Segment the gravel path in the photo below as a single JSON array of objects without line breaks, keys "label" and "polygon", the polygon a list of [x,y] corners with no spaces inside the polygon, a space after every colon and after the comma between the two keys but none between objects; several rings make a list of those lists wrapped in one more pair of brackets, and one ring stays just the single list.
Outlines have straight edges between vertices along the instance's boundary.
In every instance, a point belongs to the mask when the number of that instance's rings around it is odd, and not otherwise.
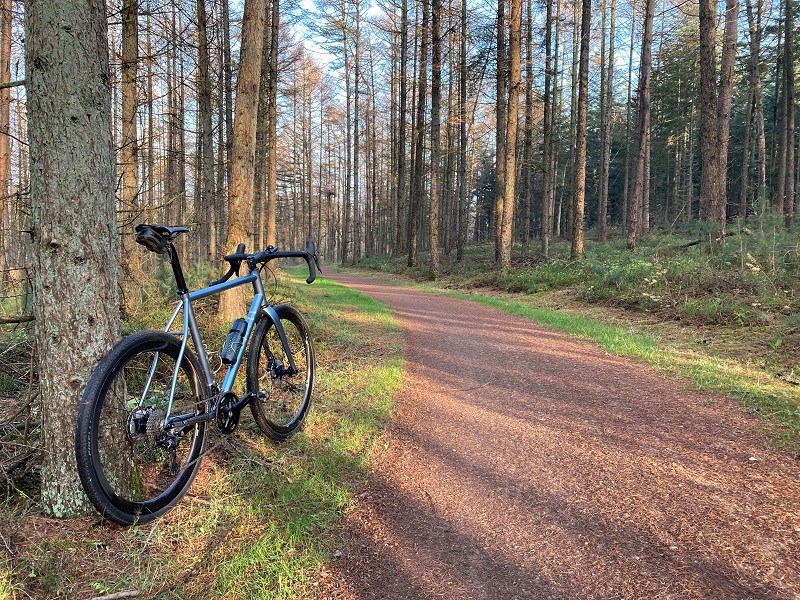
[{"label": "gravel path", "polygon": [[374,465],[372,474],[345,526],[346,544],[319,578],[320,598],[355,599],[678,598],[800,598],[800,461],[765,449],[758,422],[724,397],[690,391],[633,361],[614,357],[570,337],[477,304],[334,273],[332,277],[392,306],[403,331],[406,378],[388,434],[388,449]]}]

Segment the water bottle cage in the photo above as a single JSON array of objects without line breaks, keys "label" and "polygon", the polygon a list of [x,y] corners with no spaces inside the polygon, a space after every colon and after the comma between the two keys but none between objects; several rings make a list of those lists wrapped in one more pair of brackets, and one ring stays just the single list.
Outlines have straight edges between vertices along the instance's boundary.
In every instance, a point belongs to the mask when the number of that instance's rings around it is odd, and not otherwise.
[{"label": "water bottle cage", "polygon": [[247,325],[247,322],[243,319],[236,319],[233,324],[225,340],[220,353],[221,363],[229,365],[235,362],[242,344]]}]

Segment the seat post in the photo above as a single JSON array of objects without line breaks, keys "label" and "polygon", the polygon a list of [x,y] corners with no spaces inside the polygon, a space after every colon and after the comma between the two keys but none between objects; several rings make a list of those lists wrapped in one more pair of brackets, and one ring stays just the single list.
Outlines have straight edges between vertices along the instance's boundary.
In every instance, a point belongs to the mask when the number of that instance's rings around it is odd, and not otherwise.
[{"label": "seat post", "polygon": [[171,265],[176,283],[177,287],[177,291],[180,296],[188,293],[188,289],[179,259],[177,251],[171,241],[169,243],[169,250]]}]

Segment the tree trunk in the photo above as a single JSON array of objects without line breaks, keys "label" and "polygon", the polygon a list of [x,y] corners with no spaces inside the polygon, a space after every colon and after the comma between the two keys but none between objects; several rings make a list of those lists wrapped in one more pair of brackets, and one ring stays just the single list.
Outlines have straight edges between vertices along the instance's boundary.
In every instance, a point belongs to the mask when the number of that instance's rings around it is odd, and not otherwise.
[{"label": "tree trunk", "polygon": [[[7,227],[6,222],[6,203],[11,177],[10,117],[11,91],[10,87],[2,87],[0,91],[0,268],[7,263],[6,241],[5,231]],[[6,83],[11,81],[10,66],[12,31],[12,0],[3,0],[0,9],[0,82]]]},{"label": "tree trunk", "polygon": [[351,81],[351,66],[347,22],[346,3],[341,0],[341,24],[342,46],[344,58],[345,93],[346,111],[345,169],[344,199],[342,220],[341,253],[342,265],[349,260],[351,240],[350,234],[351,230],[351,181],[352,174],[351,170],[352,160],[352,119],[351,104],[352,100]]},{"label": "tree trunk", "polygon": [[197,0],[198,77],[198,118],[200,142],[199,147],[199,159],[200,169],[198,185],[200,189],[199,198],[199,206],[195,206],[196,220],[198,227],[197,235],[201,259],[212,260],[215,243],[211,235],[212,229],[211,224],[215,191],[212,104],[212,85],[210,71],[210,57],[208,45],[208,16],[204,0]]},{"label": "tree trunk", "polygon": [[717,186],[710,218],[716,225],[717,235],[721,237],[725,232],[726,222],[728,149],[729,141],[732,97],[733,75],[736,57],[737,39],[737,27],[739,11],[739,0],[726,0],[726,14],[717,105],[717,132],[716,136],[718,149]]},{"label": "tree trunk", "polygon": [[395,256],[400,256],[405,252],[406,233],[404,225],[406,221],[405,217],[407,200],[406,187],[407,180],[406,167],[406,136],[407,82],[408,38],[408,13],[407,0],[401,0],[400,40],[400,61],[398,115],[397,182],[396,221],[396,230]]},{"label": "tree trunk", "polygon": [[122,134],[120,158],[122,174],[122,234],[123,262],[124,268],[131,280],[136,282],[141,280],[141,260],[134,252],[133,225],[141,219],[139,204],[137,114],[138,103],[137,84],[138,58],[138,2],[134,0],[123,0],[122,11],[121,98],[122,122],[121,126]]},{"label": "tree trunk", "polygon": [[520,216],[523,220],[523,225],[521,239],[524,251],[527,251],[531,236],[535,216],[533,196],[533,84],[533,33],[532,0],[526,0],[526,27],[525,100],[525,114],[523,148],[521,205]]},{"label": "tree trunk", "polygon": [[459,151],[458,174],[458,230],[456,259],[459,263],[463,258],[463,254],[468,234],[469,208],[466,176],[467,150],[467,54],[466,46],[467,36],[467,0],[462,0],[461,9],[459,68]]},{"label": "tree trunk", "polygon": [[46,515],[68,517],[86,513],[90,510],[77,476],[74,454],[75,420],[80,394],[97,362],[118,338],[119,326],[116,267],[118,259],[114,207],[114,162],[111,128],[111,95],[105,2],[94,0],[80,5],[67,1],[28,0],[25,9],[27,109],[31,164],[31,223],[35,256],[33,289],[43,430],[42,494],[41,503]]},{"label": "tree trunk", "polygon": [[278,46],[279,42],[280,18],[280,0],[272,0],[272,10],[270,22],[271,27],[269,57],[269,76],[266,82],[268,86],[267,135],[268,135],[267,180],[266,186],[267,202],[264,244],[268,246],[277,244],[277,123]]},{"label": "tree trunk", "polygon": [[629,51],[626,105],[625,159],[625,167],[623,179],[623,202],[621,219],[625,233],[627,234],[630,190],[631,146],[631,128],[633,65],[636,15],[637,7],[637,0],[632,0],[632,10]]},{"label": "tree trunk", "polygon": [[361,203],[360,182],[360,100],[361,76],[361,64],[360,55],[361,51],[360,14],[360,0],[355,0],[355,33],[353,58],[354,80],[353,156],[353,246],[352,261],[354,265],[361,258],[362,234],[362,221],[360,207]]},{"label": "tree trunk", "polygon": [[572,234],[571,255],[572,259],[582,259],[584,254],[584,236],[583,227],[586,181],[587,127],[588,88],[589,43],[591,20],[591,0],[583,0],[581,26],[581,33],[578,96],[576,131],[577,132],[575,162],[575,191],[572,215]]},{"label": "tree trunk", "polygon": [[541,251],[545,258],[549,257],[549,245],[552,232],[552,223],[553,199],[551,192],[553,188],[554,178],[552,167],[552,160],[554,140],[553,131],[553,100],[554,96],[551,91],[555,77],[552,51],[553,27],[553,0],[546,0],[545,49],[544,105],[543,110],[543,157],[542,161],[543,179],[543,191],[540,238],[541,242]]},{"label": "tree trunk", "polygon": [[[717,136],[717,89],[715,78],[716,3],[712,0],[700,0],[700,37],[701,119],[700,131],[701,141],[701,160],[700,216],[703,221],[712,221],[715,216],[716,196],[719,190],[718,185],[719,152]],[[710,232],[710,238],[716,238],[716,233]]]},{"label": "tree trunk", "polygon": [[[577,130],[578,106],[579,69],[580,27],[578,21],[582,7],[582,0],[572,0],[573,16],[572,45],[570,80],[571,84],[570,103],[570,122],[568,138],[570,142],[569,159],[564,167],[564,179],[570,181],[569,187],[562,191],[568,193],[565,215],[559,209],[560,228],[563,217],[567,236],[571,238],[573,231],[573,217],[572,210],[575,205],[575,198],[577,191],[577,182],[575,169],[576,161],[578,135]],[[568,177],[567,171],[571,171]],[[563,206],[563,200],[559,203]]]},{"label": "tree trunk", "polygon": [[508,88],[509,95],[507,104],[506,121],[506,132],[504,136],[504,178],[503,183],[505,187],[503,194],[502,211],[498,213],[497,217],[501,224],[498,245],[500,249],[500,257],[499,262],[502,267],[508,267],[511,263],[513,244],[512,236],[515,207],[516,162],[516,142],[518,126],[519,99],[521,84],[521,8],[522,0],[511,0],[509,24]]},{"label": "tree trunk", "polygon": [[439,272],[439,166],[441,151],[440,118],[441,96],[441,0],[432,0],[431,44],[432,48],[431,108],[430,204],[430,252],[431,270],[434,278],[438,277]]},{"label": "tree trunk", "polygon": [[746,219],[747,213],[749,191],[750,167],[752,140],[751,138],[754,112],[753,108],[754,100],[753,90],[751,89],[748,97],[745,115],[745,135],[743,145],[743,156],[741,172],[741,185],[738,212],[737,216],[742,220]]},{"label": "tree trunk", "polygon": [[501,239],[502,214],[504,214],[504,209],[506,186],[506,163],[505,159],[506,153],[508,112],[507,108],[508,96],[508,78],[506,48],[506,30],[505,5],[508,0],[498,0],[497,27],[496,84],[496,197],[494,214],[495,218],[493,234],[495,245],[495,259],[498,264],[502,262]]},{"label": "tree trunk", "polygon": [[[601,135],[600,182],[598,216],[599,240],[604,242],[607,238],[608,201],[612,135],[614,63],[615,59],[616,13],[616,0],[611,0],[610,13],[610,21],[608,35],[608,57],[602,61],[601,104]],[[605,9],[602,16],[605,21]],[[605,30],[602,38],[605,40]]]},{"label": "tree trunk", "polygon": [[761,73],[760,46],[762,31],[761,21],[763,4],[761,0],[758,0],[756,11],[753,11],[752,0],[746,0],[746,6],[750,39],[751,82],[753,98],[754,122],[757,154],[756,163],[756,187],[755,191],[756,207],[759,218],[763,223],[763,215],[766,208],[766,142]]},{"label": "tree trunk", "polygon": [[[263,45],[263,32],[266,14],[265,0],[245,0],[238,80],[233,135],[231,178],[229,190],[229,208],[225,249],[231,253],[239,242],[243,242],[252,249],[252,233],[249,218],[252,212],[256,126],[260,80],[260,67]],[[220,295],[219,316],[229,321],[241,313],[244,287]]]},{"label": "tree trunk", "polygon": [[655,0],[645,0],[644,26],[640,67],[638,102],[638,125],[637,134],[638,146],[637,157],[634,170],[634,185],[628,204],[627,235],[627,246],[632,252],[635,248],[644,189],[648,134],[650,122],[650,83],[652,66],[651,55]]},{"label": "tree trunk", "polygon": [[785,0],[784,5],[783,83],[782,104],[781,135],[781,143],[786,145],[781,154],[786,162],[782,170],[785,178],[784,182],[778,184],[783,193],[781,200],[786,226],[790,227],[794,219],[795,201],[795,179],[797,175],[795,171],[795,146],[794,123],[795,119],[794,86],[795,73],[793,55],[794,44],[793,39],[793,30],[795,25],[793,15],[793,0]]},{"label": "tree trunk", "polygon": [[429,9],[428,0],[422,0],[423,10],[421,29],[419,33],[421,38],[419,54],[417,108],[415,126],[415,140],[416,144],[414,161],[413,190],[410,208],[409,229],[409,242],[408,267],[417,267],[417,222],[423,201],[425,191],[424,170],[424,139],[427,85],[428,42],[429,32]]},{"label": "tree trunk", "polygon": [[[228,198],[224,198],[220,194],[219,200],[221,201],[220,208],[224,208],[222,212],[226,213],[229,209],[229,202],[225,201],[229,198],[232,175],[233,153],[233,131],[234,113],[233,90],[233,63],[231,54],[230,23],[229,0],[221,0],[220,7],[221,13],[223,73],[222,82],[224,86],[225,140],[225,180],[227,184]],[[224,244],[223,239],[227,239],[227,233],[220,227],[219,237],[220,243]],[[219,214],[221,222],[224,214]]]}]

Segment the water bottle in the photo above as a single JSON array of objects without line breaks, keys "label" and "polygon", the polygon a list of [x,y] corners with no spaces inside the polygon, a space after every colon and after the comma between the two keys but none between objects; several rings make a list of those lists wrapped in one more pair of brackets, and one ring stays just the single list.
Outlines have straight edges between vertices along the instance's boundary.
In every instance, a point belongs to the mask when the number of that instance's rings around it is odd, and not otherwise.
[{"label": "water bottle", "polygon": [[243,342],[245,332],[247,327],[247,323],[245,319],[239,318],[234,321],[223,345],[220,355],[222,363],[228,365],[234,363]]}]

